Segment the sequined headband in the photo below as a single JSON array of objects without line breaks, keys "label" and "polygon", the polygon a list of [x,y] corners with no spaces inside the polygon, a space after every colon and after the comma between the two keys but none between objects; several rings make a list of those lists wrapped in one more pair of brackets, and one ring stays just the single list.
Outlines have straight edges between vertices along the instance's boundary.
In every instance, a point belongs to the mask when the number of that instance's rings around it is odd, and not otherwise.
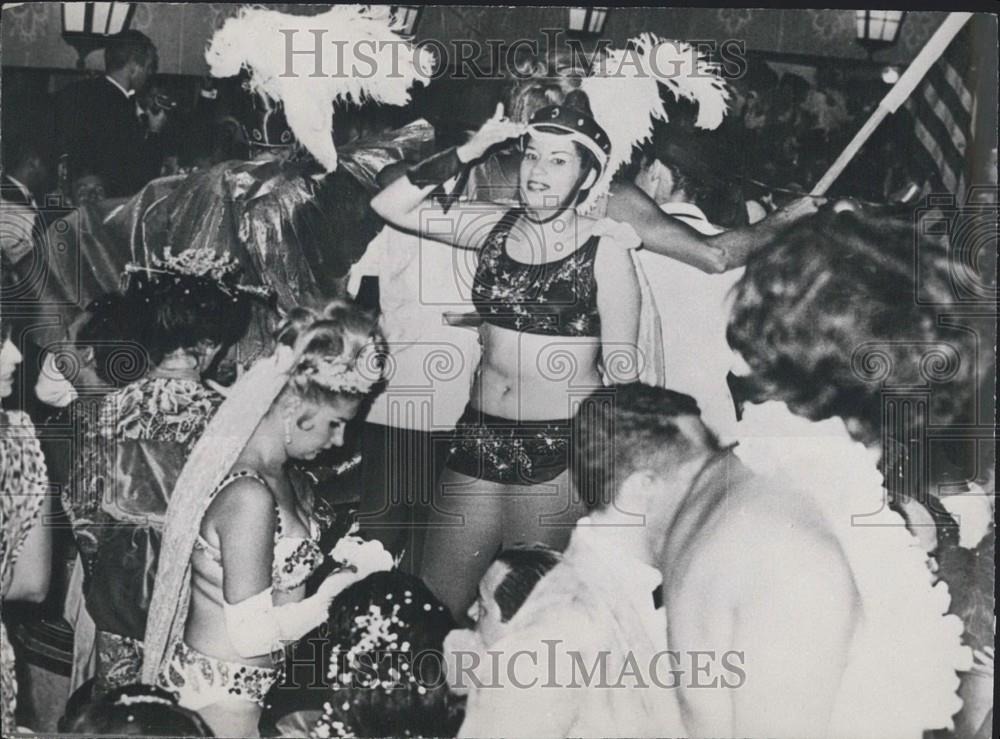
[{"label": "sequined headband", "polygon": [[149,704],[155,704],[166,705],[171,707],[175,707],[176,703],[163,697],[148,695],[139,695],[135,696],[125,695],[121,695],[116,700],[114,705],[121,706],[127,706]]},{"label": "sequined headband", "polygon": [[176,255],[172,255],[172,248],[167,246],[163,258],[151,257],[151,267],[130,262],[125,267],[125,275],[141,272],[149,274],[159,274],[188,277],[207,278],[215,281],[221,290],[227,294],[243,293],[266,299],[272,295],[272,291],[269,287],[235,284],[233,282],[240,268],[236,260],[223,254],[217,256],[209,250],[199,249],[186,250]]}]

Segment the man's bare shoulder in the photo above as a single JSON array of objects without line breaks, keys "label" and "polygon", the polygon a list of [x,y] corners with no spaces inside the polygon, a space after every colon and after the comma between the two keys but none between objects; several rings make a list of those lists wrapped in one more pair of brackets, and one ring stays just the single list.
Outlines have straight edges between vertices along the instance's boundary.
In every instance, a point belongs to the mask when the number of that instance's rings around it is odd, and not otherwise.
[{"label": "man's bare shoulder", "polygon": [[731,485],[724,495],[717,496],[712,506],[685,535],[686,545],[674,562],[665,563],[675,577],[735,580],[740,574],[757,576],[762,571],[789,575],[804,568],[814,570],[846,570],[847,562],[830,526],[805,492],[790,486],[787,482],[761,476],[749,476]]}]

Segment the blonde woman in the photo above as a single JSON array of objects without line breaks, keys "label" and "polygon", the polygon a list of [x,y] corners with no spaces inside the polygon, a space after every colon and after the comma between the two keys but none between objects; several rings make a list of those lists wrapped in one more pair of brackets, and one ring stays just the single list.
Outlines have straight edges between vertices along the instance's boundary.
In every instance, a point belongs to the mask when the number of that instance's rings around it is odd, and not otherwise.
[{"label": "blonde woman", "polygon": [[306,597],[306,581],[326,557],[318,546],[319,533],[311,492],[295,488],[287,467],[290,461],[312,459],[324,449],[343,444],[344,428],[381,376],[377,346],[381,343],[372,317],[353,307],[335,304],[319,315],[298,308],[279,330],[276,354],[258,361],[233,387],[186,464],[168,508],[161,561],[146,630],[143,680],[177,692],[181,706],[198,711],[218,736],[256,736],[263,698],[280,676],[282,646],[301,637],[326,619],[328,606],[337,592],[367,573],[339,570],[325,579],[314,594]]}]

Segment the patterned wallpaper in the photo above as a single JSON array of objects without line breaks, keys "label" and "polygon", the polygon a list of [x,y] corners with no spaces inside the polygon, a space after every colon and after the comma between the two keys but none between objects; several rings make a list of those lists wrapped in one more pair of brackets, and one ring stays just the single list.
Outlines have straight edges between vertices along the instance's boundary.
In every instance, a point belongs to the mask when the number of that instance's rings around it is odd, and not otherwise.
[{"label": "patterned wallpaper", "polygon": [[[616,45],[642,31],[653,31],[663,36],[689,40],[743,39],[750,50],[864,59],[865,53],[854,41],[854,10],[778,10],[651,7],[647,8],[612,8],[604,33]],[[202,55],[212,31],[239,8],[237,3],[138,3],[131,26],[149,35],[158,46],[162,73],[201,74],[208,71]],[[518,38],[537,39],[541,28],[566,28],[569,11],[564,7],[437,6],[424,8],[417,35],[418,39],[500,39],[510,42]],[[61,3],[37,2],[3,9],[0,59],[3,65],[58,68],[75,67],[77,53],[61,39]],[[912,59],[946,14],[937,12],[908,12],[897,45],[879,55],[881,62],[905,63]],[[101,55],[98,51],[87,59],[88,68],[101,69]],[[299,6],[293,9],[300,13],[318,12],[322,7]],[[277,4],[278,9],[292,10],[291,4]]]}]

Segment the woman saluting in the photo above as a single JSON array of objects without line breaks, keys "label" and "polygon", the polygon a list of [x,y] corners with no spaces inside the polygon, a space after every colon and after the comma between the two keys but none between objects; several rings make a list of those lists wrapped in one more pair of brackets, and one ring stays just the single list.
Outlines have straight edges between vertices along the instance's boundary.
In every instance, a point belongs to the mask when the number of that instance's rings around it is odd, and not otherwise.
[{"label": "woman saluting", "polygon": [[[607,168],[611,146],[607,133],[593,120],[585,94],[577,90],[561,105],[542,108],[524,125],[503,118],[503,105],[465,145],[445,151],[415,166],[372,200],[372,208],[393,226],[478,254],[473,294],[483,352],[468,406],[457,426],[431,514],[421,576],[457,616],[474,600],[478,582],[498,548],[520,541],[539,541],[561,549],[584,506],[571,495],[567,469],[570,451],[569,424],[582,398],[608,382],[627,382],[636,378],[641,365],[636,349],[639,308],[639,286],[628,249],[639,245],[633,230],[611,221],[586,218],[576,210]],[[462,203],[446,210],[432,196],[434,188],[458,173],[461,167],[482,157],[491,147],[512,138],[520,138],[519,204],[513,208],[483,201]]]}]

